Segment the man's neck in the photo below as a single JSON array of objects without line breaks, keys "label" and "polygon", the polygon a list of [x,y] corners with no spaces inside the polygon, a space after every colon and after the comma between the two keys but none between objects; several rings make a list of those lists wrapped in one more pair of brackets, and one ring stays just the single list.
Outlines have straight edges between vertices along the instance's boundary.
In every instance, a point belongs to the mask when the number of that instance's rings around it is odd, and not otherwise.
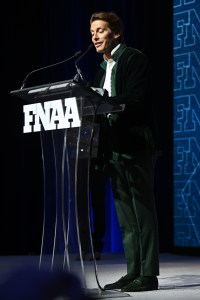
[{"label": "man's neck", "polygon": [[110,53],[105,53],[104,56],[104,60],[109,61],[107,60],[112,59],[112,56],[115,52],[120,46],[120,42],[118,45],[114,47]]}]

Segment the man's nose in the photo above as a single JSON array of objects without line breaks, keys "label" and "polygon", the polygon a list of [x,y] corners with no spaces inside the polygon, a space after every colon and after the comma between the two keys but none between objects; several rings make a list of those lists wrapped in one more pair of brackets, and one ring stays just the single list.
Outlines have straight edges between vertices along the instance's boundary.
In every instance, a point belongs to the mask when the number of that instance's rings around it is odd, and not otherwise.
[{"label": "man's nose", "polygon": [[98,34],[97,33],[93,35],[93,39],[96,40],[98,39]]}]

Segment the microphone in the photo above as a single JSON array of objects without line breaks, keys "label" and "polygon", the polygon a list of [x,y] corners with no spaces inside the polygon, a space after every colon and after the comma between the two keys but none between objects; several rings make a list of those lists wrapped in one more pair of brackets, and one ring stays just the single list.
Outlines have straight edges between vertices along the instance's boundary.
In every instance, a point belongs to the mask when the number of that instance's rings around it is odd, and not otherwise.
[{"label": "microphone", "polygon": [[93,44],[90,44],[86,51],[80,56],[79,57],[75,62],[75,65],[77,73],[74,79],[75,81],[79,81],[79,77],[82,81],[83,82],[85,81],[83,77],[80,69],[77,64],[90,50],[93,46]]},{"label": "microphone", "polygon": [[58,62],[57,63],[46,66],[32,71],[26,75],[25,79],[23,81],[20,89],[21,89],[25,88],[27,81],[30,76],[31,75],[36,72],[52,67],[53,67],[60,64],[64,63],[76,57],[77,56],[79,56],[82,52],[83,51],[79,51],[77,52],[72,56],[62,61]]}]

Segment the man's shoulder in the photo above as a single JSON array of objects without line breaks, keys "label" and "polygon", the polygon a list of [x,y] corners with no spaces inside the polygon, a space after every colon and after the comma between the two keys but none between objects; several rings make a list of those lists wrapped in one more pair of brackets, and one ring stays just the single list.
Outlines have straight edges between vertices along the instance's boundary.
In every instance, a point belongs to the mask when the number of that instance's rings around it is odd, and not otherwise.
[{"label": "man's shoulder", "polygon": [[130,63],[131,61],[135,63],[135,61],[142,62],[147,62],[148,60],[147,56],[140,50],[136,48],[128,46],[127,46],[124,52],[122,53],[121,58],[122,61],[127,61],[125,62]]},{"label": "man's shoulder", "polygon": [[124,52],[126,55],[144,55],[142,51],[136,48],[129,46],[127,46]]}]

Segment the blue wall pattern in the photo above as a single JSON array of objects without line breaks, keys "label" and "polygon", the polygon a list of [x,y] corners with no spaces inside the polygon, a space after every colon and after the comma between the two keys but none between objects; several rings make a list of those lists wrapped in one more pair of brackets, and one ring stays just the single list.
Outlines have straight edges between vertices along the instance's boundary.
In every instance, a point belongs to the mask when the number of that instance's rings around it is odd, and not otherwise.
[{"label": "blue wall pattern", "polygon": [[200,247],[200,0],[174,0],[173,4],[174,38],[173,50],[174,66],[174,246],[181,247]]}]

